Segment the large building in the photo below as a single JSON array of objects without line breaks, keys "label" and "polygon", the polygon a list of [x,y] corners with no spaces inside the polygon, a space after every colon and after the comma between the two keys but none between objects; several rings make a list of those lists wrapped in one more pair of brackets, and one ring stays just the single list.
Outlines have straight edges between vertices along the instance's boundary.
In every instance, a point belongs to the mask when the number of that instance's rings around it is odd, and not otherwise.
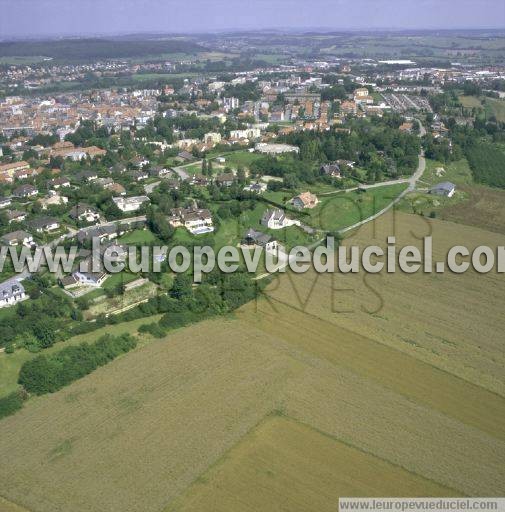
[{"label": "large building", "polygon": [[11,306],[27,298],[24,288],[20,282],[18,282],[16,278],[12,278],[0,284],[0,308],[7,307]]}]

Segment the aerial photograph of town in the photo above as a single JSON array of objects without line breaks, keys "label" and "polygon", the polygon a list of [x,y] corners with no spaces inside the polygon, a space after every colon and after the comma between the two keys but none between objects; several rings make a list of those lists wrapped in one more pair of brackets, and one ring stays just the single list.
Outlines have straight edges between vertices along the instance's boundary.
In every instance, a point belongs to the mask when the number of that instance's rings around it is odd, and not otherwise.
[{"label": "aerial photograph of town", "polygon": [[244,3],[227,0],[0,0],[0,512],[284,512],[505,511],[505,2],[499,0],[254,0]]}]

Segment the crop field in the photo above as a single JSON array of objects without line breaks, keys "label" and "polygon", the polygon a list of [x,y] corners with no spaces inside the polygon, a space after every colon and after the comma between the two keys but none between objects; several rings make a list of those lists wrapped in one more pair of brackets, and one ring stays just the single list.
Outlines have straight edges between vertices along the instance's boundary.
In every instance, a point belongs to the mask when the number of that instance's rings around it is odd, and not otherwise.
[{"label": "crop field", "polygon": [[[344,443],[294,420],[278,416],[268,418],[249,434],[214,467],[189,488],[182,498],[168,508],[166,512],[185,512],[238,511],[251,512],[273,510],[284,510],[292,512],[305,512],[309,510],[334,511],[339,496],[348,493],[363,496],[375,496],[380,491],[384,495],[395,494],[399,486],[410,495],[450,496],[457,494],[453,489],[446,488]],[[305,483],[293,486],[296,481]],[[252,480],[256,485],[250,486]]]},{"label": "crop field", "polygon": [[[337,497],[343,495],[493,496],[505,493],[505,356],[503,350],[505,283],[503,274],[439,274],[317,275],[310,271],[304,274],[286,274],[271,283],[261,299],[246,305],[230,317],[210,320],[175,331],[163,340],[152,340],[55,394],[30,399],[21,411],[0,421],[0,496],[32,512],[71,511],[75,512],[272,511],[335,511]],[[475,228],[392,212],[358,230],[345,244],[385,244],[385,237],[394,231],[398,245],[420,244],[419,237],[431,233],[434,239],[434,259],[439,260],[450,245],[504,245],[504,236]]]}]

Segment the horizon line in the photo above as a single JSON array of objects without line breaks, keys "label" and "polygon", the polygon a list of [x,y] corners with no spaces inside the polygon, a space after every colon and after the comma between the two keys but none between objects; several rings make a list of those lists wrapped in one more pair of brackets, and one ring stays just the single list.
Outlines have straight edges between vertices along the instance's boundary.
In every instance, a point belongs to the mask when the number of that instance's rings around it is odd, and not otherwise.
[{"label": "horizon line", "polygon": [[18,36],[10,35],[6,37],[0,37],[0,43],[15,41],[63,39],[67,38],[120,37],[159,36],[170,37],[215,35],[224,34],[263,33],[269,32],[306,34],[312,32],[331,34],[337,32],[373,33],[382,32],[432,32],[483,31],[488,30],[505,32],[505,26],[486,26],[470,27],[466,26],[456,27],[431,27],[417,28],[395,27],[290,27],[272,26],[263,28],[224,28],[204,31],[200,30],[170,31],[165,32],[157,30],[104,32],[97,32],[85,31],[81,32],[41,33],[24,34]]}]

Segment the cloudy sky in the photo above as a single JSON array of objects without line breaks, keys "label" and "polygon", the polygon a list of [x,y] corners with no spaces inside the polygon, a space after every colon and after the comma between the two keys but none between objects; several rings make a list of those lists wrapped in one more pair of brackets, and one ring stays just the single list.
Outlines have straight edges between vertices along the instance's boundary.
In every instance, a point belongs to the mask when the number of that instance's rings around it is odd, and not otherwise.
[{"label": "cloudy sky", "polygon": [[505,28],[505,0],[499,0],[0,0],[0,38],[46,35],[75,34],[111,34],[141,32],[189,32],[237,29],[286,28],[372,29],[377,28]]}]

